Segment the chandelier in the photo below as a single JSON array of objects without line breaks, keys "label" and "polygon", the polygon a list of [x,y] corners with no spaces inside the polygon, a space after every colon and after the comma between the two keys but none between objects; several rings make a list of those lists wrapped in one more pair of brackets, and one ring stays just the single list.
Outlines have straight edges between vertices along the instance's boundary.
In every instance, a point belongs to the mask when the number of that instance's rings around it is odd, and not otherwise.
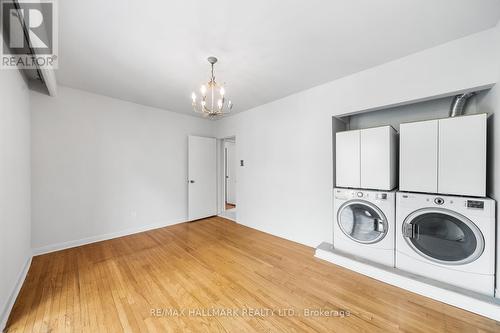
[{"label": "chandelier", "polygon": [[207,84],[203,84],[200,89],[201,96],[199,101],[194,91],[191,95],[193,108],[196,113],[200,113],[205,117],[212,119],[217,119],[230,112],[233,106],[232,102],[226,98],[224,86],[218,84],[215,79],[214,70],[214,64],[219,60],[215,57],[210,57],[206,60],[211,64],[211,76],[209,81]]}]

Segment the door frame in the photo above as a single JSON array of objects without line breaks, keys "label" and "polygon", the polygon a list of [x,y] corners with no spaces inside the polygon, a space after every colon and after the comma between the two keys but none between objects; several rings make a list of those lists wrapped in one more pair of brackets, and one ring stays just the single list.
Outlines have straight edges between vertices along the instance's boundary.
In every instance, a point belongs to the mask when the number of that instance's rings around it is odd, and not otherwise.
[{"label": "door frame", "polygon": [[[223,178],[224,176],[223,183],[223,192],[224,198],[223,202],[224,206],[225,206],[227,202],[228,192],[228,183],[227,178],[228,162],[228,158],[227,153],[228,149],[224,144],[223,149],[223,157],[224,161],[223,170]],[[222,142],[225,143],[225,141]]]},{"label": "door frame", "polygon": [[225,151],[224,142],[229,139],[236,139],[237,141],[236,135],[231,135],[220,138],[217,138],[217,183],[218,187],[217,214],[220,215],[224,210],[225,212],[226,192],[225,166]]},{"label": "door frame", "polygon": [[[224,170],[224,184],[223,182],[224,190],[224,202],[225,204],[229,203],[236,204],[236,200],[234,197],[235,193],[233,193],[233,200],[228,200],[229,193],[231,193],[228,188],[230,184],[229,180],[234,181],[235,170],[231,170],[229,179],[227,178],[228,170],[230,165],[228,157],[232,158],[232,162],[236,164],[230,168],[234,168],[237,167],[237,163],[235,155],[236,147],[236,141],[230,140],[225,140],[223,149],[224,167],[223,172]],[[232,146],[232,150],[231,155],[228,156],[229,146]],[[236,191],[235,187],[237,183],[234,183],[233,191]]]}]

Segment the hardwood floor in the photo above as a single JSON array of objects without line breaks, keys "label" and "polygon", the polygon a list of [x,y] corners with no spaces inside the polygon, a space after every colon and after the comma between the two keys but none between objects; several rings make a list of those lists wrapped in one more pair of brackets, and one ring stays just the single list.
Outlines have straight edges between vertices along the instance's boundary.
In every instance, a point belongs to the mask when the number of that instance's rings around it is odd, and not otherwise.
[{"label": "hardwood floor", "polygon": [[[7,332],[164,332],[174,331],[269,332],[307,331],[330,332],[444,332],[500,332],[500,323],[397,288],[314,258],[313,249],[242,226],[221,218],[216,217],[195,222],[182,224],[35,257],[7,325]],[[322,309],[328,311],[346,311],[343,316],[307,316],[306,309]]]}]

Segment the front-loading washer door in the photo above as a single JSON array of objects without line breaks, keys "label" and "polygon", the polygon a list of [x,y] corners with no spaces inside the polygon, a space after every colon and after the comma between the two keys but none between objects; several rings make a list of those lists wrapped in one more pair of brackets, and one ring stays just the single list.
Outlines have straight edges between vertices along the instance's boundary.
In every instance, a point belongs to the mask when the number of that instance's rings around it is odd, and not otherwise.
[{"label": "front-loading washer door", "polygon": [[484,239],[480,230],[474,223],[464,216],[450,210],[434,208],[426,208],[414,212],[407,217],[403,224],[403,235],[408,244],[421,256],[431,261],[447,265],[462,265],[475,261],[482,253],[484,249]]},{"label": "front-loading washer door", "polygon": [[359,243],[369,244],[378,242],[384,238],[388,231],[388,223],[386,218],[382,211],[376,206],[368,202],[361,200],[353,200],[345,203],[339,208],[337,218],[337,223],[344,234],[351,239]]}]

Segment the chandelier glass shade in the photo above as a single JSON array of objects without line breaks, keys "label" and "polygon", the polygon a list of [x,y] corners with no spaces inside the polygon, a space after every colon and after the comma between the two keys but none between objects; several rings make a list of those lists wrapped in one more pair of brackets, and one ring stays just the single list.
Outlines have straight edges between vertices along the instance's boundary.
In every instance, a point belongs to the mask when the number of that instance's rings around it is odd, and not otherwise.
[{"label": "chandelier glass shade", "polygon": [[214,73],[214,65],[218,59],[214,57],[210,57],[206,60],[211,64],[211,76],[209,82],[200,86],[200,97],[198,97],[194,91],[191,96],[193,109],[196,113],[200,113],[205,117],[212,119],[217,119],[230,112],[233,107],[233,103],[227,99],[225,89],[223,85],[219,85],[216,81]]}]

